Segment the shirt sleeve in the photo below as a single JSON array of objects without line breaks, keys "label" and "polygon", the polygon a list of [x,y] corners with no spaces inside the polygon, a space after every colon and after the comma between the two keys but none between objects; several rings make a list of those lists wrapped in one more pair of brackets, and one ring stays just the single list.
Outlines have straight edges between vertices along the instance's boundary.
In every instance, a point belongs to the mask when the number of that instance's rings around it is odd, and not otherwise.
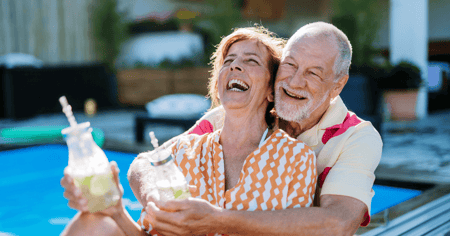
[{"label": "shirt sleeve", "polygon": [[[198,120],[194,126],[189,129],[186,133],[195,133],[200,135],[206,133],[211,133],[209,132],[209,128],[205,129],[205,121],[211,125],[212,131],[210,132],[213,132],[219,129],[223,128],[223,124],[225,115],[225,111],[222,105],[217,107],[209,111],[202,117]],[[203,133],[198,133],[198,132],[199,127],[202,130],[206,130],[207,132],[203,131]]]},{"label": "shirt sleeve", "polygon": [[328,194],[348,196],[359,200],[366,204],[370,216],[371,202],[372,198],[374,195],[372,188],[375,178],[374,172],[380,161],[382,152],[382,143],[381,138],[371,125],[362,127],[360,130],[355,132],[346,142],[336,162],[329,172],[322,187],[321,195]]}]

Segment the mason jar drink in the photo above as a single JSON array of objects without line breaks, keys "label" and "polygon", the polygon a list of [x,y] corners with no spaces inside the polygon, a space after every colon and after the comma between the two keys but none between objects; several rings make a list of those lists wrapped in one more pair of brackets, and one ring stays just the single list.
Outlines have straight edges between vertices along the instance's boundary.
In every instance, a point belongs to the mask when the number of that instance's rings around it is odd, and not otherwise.
[{"label": "mason jar drink", "polygon": [[89,122],[85,122],[62,130],[62,133],[67,143],[69,151],[69,161],[67,171],[68,173],[74,180],[75,185],[81,190],[82,194],[88,201],[88,210],[91,212],[98,212],[116,204],[120,198],[120,193],[115,183],[108,159],[103,151],[94,141],[91,133],[92,129]]},{"label": "mason jar drink", "polygon": [[168,150],[163,150],[157,151],[149,158],[150,163],[154,168],[155,173],[154,176],[154,184],[158,191],[160,200],[164,201],[178,199],[185,199],[191,196],[189,190],[185,177],[175,164],[174,162],[172,153]]}]

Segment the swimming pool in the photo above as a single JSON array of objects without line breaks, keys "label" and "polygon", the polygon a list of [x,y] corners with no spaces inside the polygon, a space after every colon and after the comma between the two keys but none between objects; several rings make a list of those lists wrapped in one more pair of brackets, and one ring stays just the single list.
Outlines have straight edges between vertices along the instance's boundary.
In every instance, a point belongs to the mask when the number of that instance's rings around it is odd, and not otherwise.
[{"label": "swimming pool", "polygon": [[[75,215],[76,211],[68,208],[67,201],[63,196],[63,189],[60,185],[60,180],[63,175],[63,169],[67,166],[68,152],[66,145],[42,145],[37,146],[0,152],[1,163],[0,168],[0,235],[27,235],[34,234],[59,235],[71,218]],[[116,161],[121,171],[119,175],[124,189],[124,203],[131,216],[137,221],[142,208],[132,192],[126,176],[128,168],[137,154],[116,152],[104,150],[108,159]],[[376,185],[373,188],[376,194],[372,202],[372,215],[377,213],[421,194],[420,190],[415,190]]]}]

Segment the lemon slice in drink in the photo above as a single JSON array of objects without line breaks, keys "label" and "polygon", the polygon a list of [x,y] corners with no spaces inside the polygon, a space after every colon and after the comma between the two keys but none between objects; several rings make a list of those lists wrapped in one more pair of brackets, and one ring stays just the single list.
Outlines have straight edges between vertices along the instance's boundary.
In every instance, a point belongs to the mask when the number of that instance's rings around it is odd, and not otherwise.
[{"label": "lemon slice in drink", "polygon": [[104,195],[110,189],[112,178],[111,179],[112,175],[110,174],[104,174],[100,175],[96,175],[92,177],[89,188],[92,195],[99,196]]}]

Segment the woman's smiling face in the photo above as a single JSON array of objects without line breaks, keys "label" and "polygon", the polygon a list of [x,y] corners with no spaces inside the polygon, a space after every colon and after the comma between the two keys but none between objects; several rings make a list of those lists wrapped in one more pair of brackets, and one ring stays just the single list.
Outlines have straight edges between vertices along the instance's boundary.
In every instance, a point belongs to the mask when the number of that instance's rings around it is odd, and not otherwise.
[{"label": "woman's smiling face", "polygon": [[236,109],[241,108],[256,109],[262,105],[267,106],[268,102],[267,98],[272,94],[273,89],[270,82],[269,59],[269,54],[266,48],[255,40],[244,40],[233,43],[229,49],[219,73],[218,82],[218,89],[220,101],[224,105],[225,109]]}]

